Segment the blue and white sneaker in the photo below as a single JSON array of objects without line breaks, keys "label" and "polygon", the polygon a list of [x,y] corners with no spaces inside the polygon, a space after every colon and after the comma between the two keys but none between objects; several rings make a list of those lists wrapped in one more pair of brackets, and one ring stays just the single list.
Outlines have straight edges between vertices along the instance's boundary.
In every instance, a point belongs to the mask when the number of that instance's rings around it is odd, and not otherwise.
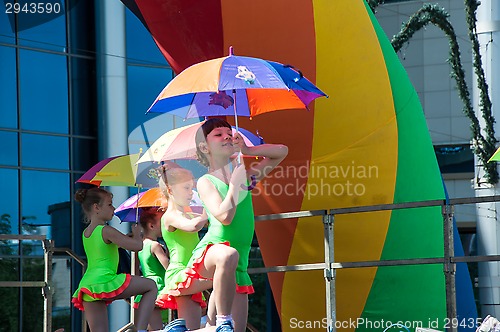
[{"label": "blue and white sneaker", "polygon": [[187,327],[186,326],[185,320],[181,318],[173,320],[164,327],[163,332],[183,332],[188,331]]},{"label": "blue and white sneaker", "polygon": [[476,330],[476,332],[490,332],[499,331],[500,329],[500,321],[496,319],[496,318],[489,315],[487,315],[484,319],[482,323]]},{"label": "blue and white sneaker", "polygon": [[232,322],[230,321],[226,321],[217,327],[215,331],[218,332],[234,332],[234,328]]}]

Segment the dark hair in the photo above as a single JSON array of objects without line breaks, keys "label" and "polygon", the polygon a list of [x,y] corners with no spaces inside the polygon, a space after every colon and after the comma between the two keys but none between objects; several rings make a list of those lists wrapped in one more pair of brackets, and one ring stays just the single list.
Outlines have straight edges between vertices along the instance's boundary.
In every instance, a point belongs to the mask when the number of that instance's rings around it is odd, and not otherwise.
[{"label": "dark hair", "polygon": [[154,218],[157,214],[159,210],[158,209],[157,207],[144,207],[146,208],[141,208],[140,213],[140,218],[139,222],[143,228],[146,228],[148,224],[149,223],[154,220]]},{"label": "dark hair", "polygon": [[209,166],[209,162],[205,154],[201,151],[199,147],[200,143],[205,142],[208,135],[216,128],[226,127],[227,128],[232,129],[231,125],[225,120],[220,118],[212,118],[205,121],[205,123],[197,130],[195,138],[196,146],[196,152],[198,160],[201,164],[208,167]]},{"label": "dark hair", "polygon": [[87,189],[79,189],[75,192],[74,199],[81,204],[84,213],[87,221],[88,214],[91,212],[91,208],[93,204],[101,204],[103,199],[106,195],[113,196],[110,192],[98,187]]}]

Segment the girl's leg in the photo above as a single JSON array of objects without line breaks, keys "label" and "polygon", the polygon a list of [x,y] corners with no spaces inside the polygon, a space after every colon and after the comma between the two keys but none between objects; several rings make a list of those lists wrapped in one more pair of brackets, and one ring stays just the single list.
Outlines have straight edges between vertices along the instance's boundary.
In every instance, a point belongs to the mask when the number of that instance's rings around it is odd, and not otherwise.
[{"label": "girl's leg", "polygon": [[238,252],[233,248],[222,244],[215,244],[208,249],[202,266],[199,272],[204,277],[213,277],[213,283],[214,293],[213,295],[216,309],[218,315],[230,315],[236,287],[236,282],[235,273],[238,262],[239,256]]},{"label": "girl's leg", "polygon": [[210,296],[209,299],[207,311],[207,326],[215,326],[216,324],[216,313],[215,302],[214,304],[215,299],[214,292],[212,291]]},{"label": "girl's leg", "polygon": [[162,329],[163,325],[162,315],[162,311],[160,308],[156,307],[155,307],[150,317],[149,324],[150,330],[157,330]]},{"label": "girl's leg", "polygon": [[[155,302],[157,294],[157,287],[155,282],[150,279],[138,276],[132,276],[129,286],[125,290],[114,299],[124,299],[141,294],[142,296],[139,306],[136,312],[134,324],[138,330],[148,329],[147,328],[151,314],[155,306]],[[150,326],[154,330],[161,329],[162,325],[158,326]]]},{"label": "girl's leg", "polygon": [[191,299],[191,296],[187,296],[182,296],[176,297],[176,301],[178,306],[178,316],[184,319],[186,323],[187,328],[191,330],[200,329],[201,313],[201,308],[199,304]]},{"label": "girl's leg", "polygon": [[104,301],[100,301],[88,302],[84,301],[83,304],[85,317],[89,326],[91,332],[109,332],[108,319],[107,308]]},{"label": "girl's leg", "polygon": [[235,324],[235,332],[245,332],[247,323],[248,313],[248,294],[236,293],[234,299],[231,313]]}]

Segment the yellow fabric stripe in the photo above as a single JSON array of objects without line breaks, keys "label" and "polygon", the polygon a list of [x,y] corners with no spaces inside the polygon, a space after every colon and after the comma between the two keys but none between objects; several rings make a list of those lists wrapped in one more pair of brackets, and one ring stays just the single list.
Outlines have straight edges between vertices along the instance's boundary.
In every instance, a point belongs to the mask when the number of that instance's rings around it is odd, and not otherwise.
[{"label": "yellow fabric stripe", "polygon": [[133,154],[129,155],[121,156],[111,161],[106,165],[98,172],[97,172],[92,181],[102,181],[101,185],[105,186],[108,185],[117,185],[134,186],[137,170],[137,163],[140,154]]},{"label": "yellow fabric stripe", "polygon": [[[316,100],[313,147],[308,185],[302,206],[302,210],[308,210],[389,203],[393,201],[397,169],[398,145],[397,125],[390,84],[383,56],[364,4],[364,0],[315,0],[314,5],[317,60],[317,85],[331,97]],[[343,215],[335,217],[335,261],[347,261],[375,260],[380,259],[391,215],[390,211],[367,214]],[[282,319],[283,331],[294,331],[290,318],[302,321],[321,321],[325,318],[324,286],[323,271],[302,273],[298,272],[287,273],[284,283],[282,303]],[[337,321],[355,319],[361,315],[376,272],[375,268],[346,270],[337,272]],[[288,265],[311,262],[320,262],[324,260],[323,239],[323,226],[320,218],[299,220],[289,258]]]}]

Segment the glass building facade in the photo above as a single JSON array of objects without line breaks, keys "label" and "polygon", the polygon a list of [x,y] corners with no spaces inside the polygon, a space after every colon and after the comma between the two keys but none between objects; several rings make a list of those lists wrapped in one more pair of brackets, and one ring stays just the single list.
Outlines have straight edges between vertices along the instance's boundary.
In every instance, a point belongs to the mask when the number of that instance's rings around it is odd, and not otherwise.
[{"label": "glass building facade", "polygon": [[[74,181],[99,160],[101,146],[98,131],[98,91],[96,64],[101,54],[95,49],[99,34],[96,28],[97,3],[93,1],[55,0],[43,2],[55,4],[50,13],[0,12],[0,143],[0,180],[3,186],[0,196],[0,234],[17,235],[44,235],[55,241],[55,246],[70,248],[84,258],[81,236],[84,225],[81,221],[81,210],[71,197],[77,187]],[[126,37],[127,122],[129,134],[153,117],[145,114],[148,107],[174,74],[147,31],[136,17],[117,1],[125,12]],[[43,331],[43,299],[40,288],[0,287],[0,297],[5,304],[0,308],[0,329],[8,331]],[[82,330],[81,313],[71,307],[71,294],[81,277],[81,266],[66,255],[55,256],[53,267],[53,330],[64,327],[68,332]],[[41,241],[0,240],[0,281],[43,281],[43,249]],[[171,117],[162,117],[163,129],[168,130],[176,125]],[[56,14],[56,4],[61,7]]]}]

